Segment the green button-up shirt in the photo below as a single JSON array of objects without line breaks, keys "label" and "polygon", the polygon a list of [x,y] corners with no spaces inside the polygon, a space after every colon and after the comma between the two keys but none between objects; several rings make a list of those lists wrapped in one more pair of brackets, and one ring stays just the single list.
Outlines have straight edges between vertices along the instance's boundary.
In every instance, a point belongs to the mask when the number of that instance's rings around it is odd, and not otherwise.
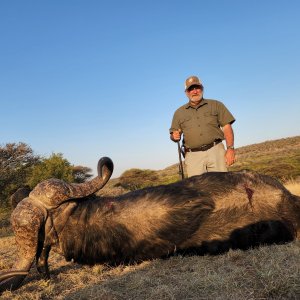
[{"label": "green button-up shirt", "polygon": [[179,129],[183,132],[185,144],[188,148],[196,148],[206,144],[210,144],[216,139],[224,139],[224,135],[221,127],[223,127],[227,124],[231,124],[236,120],[225,106],[224,104],[216,100],[206,99],[202,99],[198,106],[194,107],[187,103],[176,110],[173,117],[170,133]]}]

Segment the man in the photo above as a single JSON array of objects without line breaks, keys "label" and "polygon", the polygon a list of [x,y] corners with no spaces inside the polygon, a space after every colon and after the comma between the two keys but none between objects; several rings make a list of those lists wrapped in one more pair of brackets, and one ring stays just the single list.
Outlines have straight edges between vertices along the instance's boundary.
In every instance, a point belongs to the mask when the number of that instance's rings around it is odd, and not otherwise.
[{"label": "man", "polygon": [[[203,85],[197,76],[191,76],[185,80],[185,93],[190,101],[176,110],[174,114],[170,131],[170,139],[177,143],[181,138],[181,134],[183,134],[183,142],[185,150],[185,164],[188,177],[208,172],[214,171],[227,172],[227,167],[233,164],[235,159],[234,140],[234,134],[231,124],[236,120],[224,105],[220,101],[203,99]],[[226,144],[226,151],[222,142],[225,138]]]}]

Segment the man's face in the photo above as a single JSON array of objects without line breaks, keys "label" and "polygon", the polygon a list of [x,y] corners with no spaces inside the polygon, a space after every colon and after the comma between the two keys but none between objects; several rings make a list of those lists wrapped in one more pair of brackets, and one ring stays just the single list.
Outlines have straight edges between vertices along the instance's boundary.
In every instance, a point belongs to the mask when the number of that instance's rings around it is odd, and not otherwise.
[{"label": "man's face", "polygon": [[186,92],[187,97],[188,97],[191,104],[192,105],[198,105],[202,99],[203,95],[203,87],[198,85],[193,85],[187,89]]}]

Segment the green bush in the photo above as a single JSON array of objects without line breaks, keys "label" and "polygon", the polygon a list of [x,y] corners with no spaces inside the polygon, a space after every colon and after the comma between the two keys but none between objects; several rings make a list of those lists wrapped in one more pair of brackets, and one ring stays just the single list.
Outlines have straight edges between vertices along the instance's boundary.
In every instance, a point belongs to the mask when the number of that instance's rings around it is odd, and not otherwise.
[{"label": "green bush", "polygon": [[38,164],[34,166],[31,174],[27,182],[30,188],[34,188],[38,183],[44,180],[52,178],[56,178],[61,179],[67,182],[74,182],[73,168],[70,164],[67,159],[64,159],[61,153],[55,154],[54,152],[49,158],[45,158]]}]

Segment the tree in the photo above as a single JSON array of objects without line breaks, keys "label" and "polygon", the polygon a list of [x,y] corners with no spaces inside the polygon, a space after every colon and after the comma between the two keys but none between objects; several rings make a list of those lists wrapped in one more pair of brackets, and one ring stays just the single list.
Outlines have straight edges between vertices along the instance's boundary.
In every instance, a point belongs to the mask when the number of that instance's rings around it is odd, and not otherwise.
[{"label": "tree", "polygon": [[82,183],[84,182],[91,177],[92,177],[92,174],[89,174],[93,171],[90,168],[82,166],[73,166],[73,172],[74,182],[78,183]]},{"label": "tree", "polygon": [[9,196],[19,188],[26,185],[28,176],[31,172],[33,167],[40,161],[40,157],[34,154],[30,146],[22,142],[17,143],[8,143],[0,148],[0,204],[7,204]]},{"label": "tree", "polygon": [[74,182],[73,168],[67,159],[63,158],[63,155],[60,153],[56,154],[54,153],[48,158],[43,158],[39,164],[35,165],[29,178],[27,182],[30,188],[34,188],[38,183],[46,179],[55,178],[63,180],[67,182]]},{"label": "tree", "polygon": [[2,147],[0,147],[0,204],[7,205],[10,196],[20,188],[22,188],[28,185],[32,190],[37,184],[43,180],[51,178],[56,178],[61,179],[67,182],[73,182],[80,183],[85,181],[92,176],[90,168],[82,166],[72,166],[67,159],[65,159],[61,153],[56,154],[54,153],[48,158],[42,158],[34,154],[32,149],[26,144],[21,142],[19,143],[9,143]]}]

